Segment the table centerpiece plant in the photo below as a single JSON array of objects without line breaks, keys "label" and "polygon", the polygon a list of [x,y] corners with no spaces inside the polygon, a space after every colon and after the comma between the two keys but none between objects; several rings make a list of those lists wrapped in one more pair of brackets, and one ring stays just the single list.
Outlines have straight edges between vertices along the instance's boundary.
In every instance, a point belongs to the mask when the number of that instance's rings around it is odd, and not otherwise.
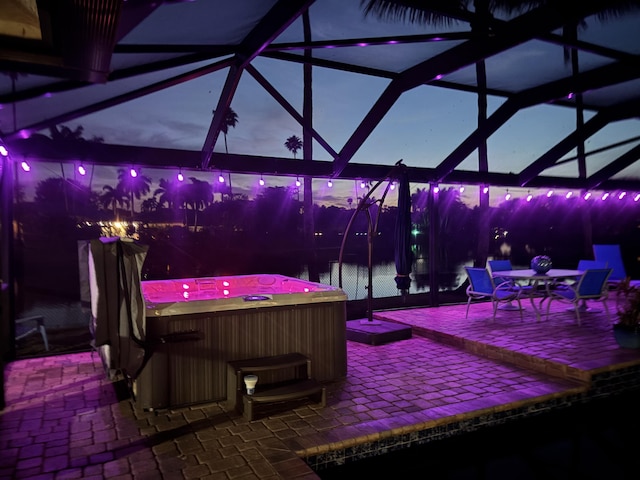
[{"label": "table centerpiece plant", "polygon": [[621,281],[616,290],[616,303],[618,322],[614,324],[613,329],[616,340],[620,346],[627,348],[640,348],[640,288],[632,285],[629,276]]}]

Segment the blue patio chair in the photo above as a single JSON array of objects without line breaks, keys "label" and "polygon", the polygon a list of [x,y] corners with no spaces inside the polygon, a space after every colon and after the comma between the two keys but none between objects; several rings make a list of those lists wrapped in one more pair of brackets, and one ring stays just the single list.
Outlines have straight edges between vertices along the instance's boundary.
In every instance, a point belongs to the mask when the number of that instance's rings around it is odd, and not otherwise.
[{"label": "blue patio chair", "polygon": [[604,269],[609,267],[606,261],[590,260],[583,259],[578,262],[577,270],[583,271],[589,269]]},{"label": "blue patio chair", "polygon": [[[607,266],[612,269],[612,273],[609,279],[609,283],[614,285],[625,279],[627,276],[622,257],[620,245],[616,244],[594,244],[593,249],[595,260],[606,262]],[[640,280],[630,280],[630,286],[640,287]]]},{"label": "blue patio chair", "polygon": [[[499,275],[495,275],[496,272],[505,271],[510,271],[514,269],[510,260],[488,260],[487,265],[493,277],[494,283],[498,285],[505,282],[515,282],[515,285],[518,285],[518,282],[512,279],[505,277],[500,277]],[[508,301],[499,309],[506,310],[516,310],[519,308],[514,305],[512,301]],[[530,290],[531,287],[522,287],[520,288]]]},{"label": "blue patio chair", "polygon": [[521,291],[512,281],[502,282],[496,286],[494,280],[489,272],[486,268],[465,267],[470,283],[466,290],[468,298],[466,314],[467,319],[471,301],[480,299],[491,300],[493,307],[493,320],[495,321],[496,314],[499,304],[517,301],[522,320],[522,309],[520,301],[520,295]]},{"label": "blue patio chair", "polygon": [[548,319],[551,303],[555,300],[572,304],[573,306],[572,310],[576,313],[577,322],[580,327],[581,322],[580,313],[581,309],[579,303],[585,301],[590,300],[601,301],[610,321],[610,313],[607,305],[608,291],[608,280],[612,272],[612,268],[606,268],[604,269],[586,269],[575,285],[563,285],[551,291],[547,308],[547,317]]}]

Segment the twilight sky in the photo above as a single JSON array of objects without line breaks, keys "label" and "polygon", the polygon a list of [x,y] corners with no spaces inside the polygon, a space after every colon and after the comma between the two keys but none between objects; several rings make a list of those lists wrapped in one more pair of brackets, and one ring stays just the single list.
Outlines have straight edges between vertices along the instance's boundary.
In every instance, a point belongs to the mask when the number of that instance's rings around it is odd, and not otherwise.
[{"label": "twilight sky", "polygon": [[[193,150],[201,150],[227,73],[226,69],[66,123],[69,127],[84,126],[86,139],[96,135],[104,138],[106,143],[138,145]],[[422,85],[403,94],[351,161],[392,166],[400,158],[409,166],[434,167],[476,128],[476,98],[473,94]],[[384,79],[313,67],[314,128],[338,152],[389,82]],[[518,172],[575,129],[575,116],[572,109],[550,105],[542,105],[522,110],[488,140],[489,170],[499,172]],[[246,71],[242,77],[231,106],[238,115],[238,125],[229,131],[227,140],[230,153],[287,157],[291,155],[283,145],[290,135],[302,136],[301,128]],[[358,0],[321,0],[311,7],[314,41],[343,35],[351,37],[401,33],[405,34],[465,30],[463,25],[436,28],[392,24],[368,17],[363,19]],[[302,65],[257,57],[252,64],[300,113],[302,104]],[[509,66],[522,65],[522,75],[538,59],[558,54],[556,68],[564,68],[561,50],[538,40],[521,45],[512,55],[487,61],[490,80]],[[367,61],[391,62],[400,71],[405,67],[398,51],[412,58],[420,54],[420,49],[430,49],[428,55],[451,46],[450,41],[441,44],[393,46],[366,47]],[[639,135],[638,119],[614,123],[586,141],[587,152]],[[172,37],[172,8],[191,9],[189,22],[197,22],[206,3],[201,0],[188,4],[162,6],[149,20],[167,23],[167,28],[156,32],[160,41],[181,43],[181,39]],[[588,157],[588,174],[592,174],[608,161],[629,149],[628,145]],[[332,51],[314,51],[324,58],[350,58],[366,49],[351,47]],[[332,203],[343,205],[346,197],[353,196],[353,182],[336,182],[340,193],[331,193]],[[623,44],[630,37],[624,35],[625,30],[637,32],[639,16],[625,22],[613,42]],[[301,40],[301,21],[296,21],[276,42]],[[257,180],[249,176],[239,176],[233,183],[234,190],[250,192]],[[574,176],[577,168],[574,161],[545,172],[549,175]],[[151,32],[144,22],[126,39],[133,43],[142,42]],[[600,30],[598,25],[589,25],[585,32],[586,39],[597,41]],[[331,160],[330,155],[314,142],[313,155],[317,160]],[[474,152],[458,168],[477,170],[477,157]],[[598,66],[603,60],[594,55],[585,55],[581,58],[586,67]],[[503,103],[503,98],[489,98],[489,115]],[[452,73],[450,78],[463,79],[474,71],[470,68]],[[224,137],[220,135],[215,151],[224,152]],[[321,197],[323,182],[315,182],[314,193]],[[94,184],[115,183],[106,177],[94,179]],[[273,184],[288,184],[296,179],[273,179]],[[71,104],[78,92],[66,96],[66,101]],[[341,16],[329,16],[339,5]],[[628,169],[640,177],[640,167]],[[511,193],[524,196],[528,192],[516,190]],[[198,178],[206,178],[206,173],[197,173]],[[244,0],[234,6],[241,10]],[[149,82],[157,77],[150,73]]]}]

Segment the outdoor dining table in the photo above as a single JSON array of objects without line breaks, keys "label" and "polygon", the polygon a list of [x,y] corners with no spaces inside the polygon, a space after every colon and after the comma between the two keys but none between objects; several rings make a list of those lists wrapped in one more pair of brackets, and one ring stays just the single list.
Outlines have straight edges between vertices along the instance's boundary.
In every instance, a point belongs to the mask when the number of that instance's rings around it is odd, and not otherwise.
[{"label": "outdoor dining table", "polygon": [[558,269],[552,269],[544,273],[538,273],[532,269],[516,269],[512,270],[492,272],[493,277],[523,281],[527,281],[529,288],[523,289],[524,294],[529,298],[538,322],[541,319],[540,308],[535,304],[535,299],[540,299],[541,304],[550,294],[552,286],[560,280],[569,279],[576,281],[581,277],[584,272],[580,270]]}]

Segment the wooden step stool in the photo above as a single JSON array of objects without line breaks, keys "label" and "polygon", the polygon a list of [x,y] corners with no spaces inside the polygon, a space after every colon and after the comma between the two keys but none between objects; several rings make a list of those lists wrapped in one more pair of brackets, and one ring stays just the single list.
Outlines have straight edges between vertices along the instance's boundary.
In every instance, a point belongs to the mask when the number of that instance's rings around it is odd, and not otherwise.
[{"label": "wooden step stool", "polygon": [[[232,361],[227,363],[227,407],[242,412],[246,419],[250,421],[254,419],[254,404],[283,403],[308,397],[313,398],[322,406],[326,405],[326,388],[311,378],[311,360],[298,352],[280,355]],[[244,375],[272,372],[284,369],[293,369],[295,373],[293,378],[286,381],[270,384],[257,383],[255,393],[251,395],[244,393]]]}]

